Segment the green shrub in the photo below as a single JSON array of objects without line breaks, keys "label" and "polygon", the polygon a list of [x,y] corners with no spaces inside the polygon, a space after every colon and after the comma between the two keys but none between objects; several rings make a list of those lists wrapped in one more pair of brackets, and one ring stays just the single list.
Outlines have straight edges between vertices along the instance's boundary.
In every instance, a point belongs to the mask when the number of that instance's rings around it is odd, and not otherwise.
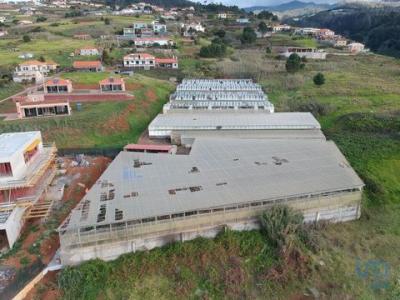
[{"label": "green shrub", "polygon": [[25,266],[29,264],[30,263],[30,259],[27,257],[25,256],[21,258],[20,261],[21,265]]},{"label": "green shrub", "polygon": [[288,73],[293,73],[297,72],[302,69],[303,69],[305,65],[303,64],[301,59],[299,55],[295,53],[292,53],[288,58],[285,66]]},{"label": "green shrub", "polygon": [[286,245],[288,241],[288,237],[292,235],[297,235],[301,229],[304,220],[302,214],[293,210],[286,206],[275,206],[263,213],[261,219],[262,229],[271,245],[279,249],[280,249]]},{"label": "green shrub", "polygon": [[323,74],[319,72],[320,73],[318,73],[313,77],[313,81],[315,85],[320,86],[324,84],[325,82],[325,78]]}]

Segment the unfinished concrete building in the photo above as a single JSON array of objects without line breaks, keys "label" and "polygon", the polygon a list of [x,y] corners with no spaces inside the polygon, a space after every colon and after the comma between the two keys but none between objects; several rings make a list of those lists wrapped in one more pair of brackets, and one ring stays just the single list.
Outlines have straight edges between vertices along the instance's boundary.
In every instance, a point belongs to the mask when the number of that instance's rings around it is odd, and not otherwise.
[{"label": "unfinished concrete building", "polygon": [[189,110],[261,110],[269,112],[274,112],[274,106],[268,100],[260,85],[256,84],[250,79],[185,79],[178,86],[175,93],[170,96],[170,101],[164,105],[164,114],[170,111]]},{"label": "unfinished concrete building", "polygon": [[39,131],[33,132],[4,133],[0,135],[0,247],[6,246],[12,247],[18,237],[23,224],[23,217],[26,210],[31,208],[42,196],[44,192],[53,179],[56,173],[55,162],[56,149],[54,145],[44,145]]},{"label": "unfinished concrete building", "polygon": [[306,221],[327,220],[336,222],[357,219],[360,215],[360,205],[363,183],[340,152],[333,142],[320,139],[255,139],[199,138],[194,141],[189,155],[179,155],[126,152],[121,152],[66,220],[59,228],[61,248],[61,260],[64,265],[73,265],[92,258],[113,259],[124,253],[155,248],[172,241],[185,241],[199,236],[212,237],[225,226],[239,230],[257,228],[259,215],[274,204],[286,204],[303,212]]}]

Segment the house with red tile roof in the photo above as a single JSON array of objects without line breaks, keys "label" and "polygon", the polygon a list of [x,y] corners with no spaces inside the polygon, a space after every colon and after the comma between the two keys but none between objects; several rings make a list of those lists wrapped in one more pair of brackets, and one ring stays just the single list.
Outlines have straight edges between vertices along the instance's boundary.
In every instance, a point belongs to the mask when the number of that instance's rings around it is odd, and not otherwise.
[{"label": "house with red tile roof", "polygon": [[178,69],[179,68],[178,61],[177,57],[173,57],[171,58],[156,58],[156,66],[157,68],[161,68]]},{"label": "house with red tile roof", "polygon": [[115,78],[112,77],[101,80],[99,83],[101,92],[118,92],[125,91],[125,83],[123,78]]},{"label": "house with red tile roof", "polygon": [[73,89],[72,88],[72,84],[70,80],[66,79],[59,78],[55,78],[47,81],[45,84],[44,92],[48,94],[67,93],[71,93]]},{"label": "house with red tile roof", "polygon": [[73,68],[78,71],[84,71],[95,72],[99,72],[104,70],[104,68],[101,62],[99,61],[74,61],[73,64]]},{"label": "house with red tile roof", "polygon": [[167,58],[157,58],[151,54],[145,53],[132,53],[134,54],[129,54],[124,57],[123,63],[125,68],[142,68],[148,70],[154,68],[165,68],[178,69],[178,61],[177,57]]},{"label": "house with red tile roof", "polygon": [[125,55],[123,59],[123,63],[124,67],[129,68],[142,68],[146,70],[150,69],[155,68],[155,56],[152,55],[147,53],[132,53],[132,54]]}]

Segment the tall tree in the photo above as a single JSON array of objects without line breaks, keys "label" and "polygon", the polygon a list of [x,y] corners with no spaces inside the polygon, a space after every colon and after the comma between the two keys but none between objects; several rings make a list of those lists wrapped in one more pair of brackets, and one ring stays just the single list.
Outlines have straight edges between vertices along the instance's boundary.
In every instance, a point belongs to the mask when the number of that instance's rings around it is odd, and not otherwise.
[{"label": "tall tree", "polygon": [[265,22],[263,22],[263,21],[259,23],[258,26],[258,31],[262,33],[263,34],[264,34],[268,31],[268,27]]},{"label": "tall tree", "polygon": [[301,59],[299,55],[295,53],[292,53],[288,58],[285,66],[288,73],[293,73],[297,72],[303,68],[304,68],[304,64],[301,61]]},{"label": "tall tree", "polygon": [[255,42],[257,38],[257,36],[253,28],[249,27],[245,27],[241,36],[240,39],[243,45],[244,44],[250,44]]}]

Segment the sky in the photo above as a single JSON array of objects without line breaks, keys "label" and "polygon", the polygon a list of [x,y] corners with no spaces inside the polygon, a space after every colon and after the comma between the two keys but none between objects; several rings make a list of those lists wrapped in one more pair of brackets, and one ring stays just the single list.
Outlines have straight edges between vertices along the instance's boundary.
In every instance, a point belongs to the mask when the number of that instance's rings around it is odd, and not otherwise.
[{"label": "sky", "polygon": [[[218,3],[222,2],[223,4],[230,5],[236,5],[240,7],[261,6],[259,5],[266,6],[270,6],[277,5],[288,2],[289,2],[293,0],[219,0],[217,1],[207,0],[207,3],[215,2]],[[338,1],[330,0],[301,0],[299,1],[305,2],[326,3],[331,3],[336,2]],[[204,2],[206,1],[202,0],[197,0],[197,2],[205,3]]]}]

